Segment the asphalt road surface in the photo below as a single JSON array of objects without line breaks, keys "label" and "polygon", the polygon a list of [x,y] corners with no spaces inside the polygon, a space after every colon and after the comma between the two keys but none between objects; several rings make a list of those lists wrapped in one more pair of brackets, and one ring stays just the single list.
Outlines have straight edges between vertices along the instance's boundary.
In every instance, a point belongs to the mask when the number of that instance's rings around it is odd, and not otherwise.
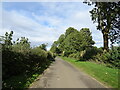
[{"label": "asphalt road surface", "polygon": [[67,62],[62,60],[61,58],[57,57],[55,62],[46,70],[42,76],[38,77],[38,79],[29,87],[32,88],[105,88],[105,86],[104,86],[99,82],[93,78],[92,78],[88,75],[84,73],[72,65]]}]

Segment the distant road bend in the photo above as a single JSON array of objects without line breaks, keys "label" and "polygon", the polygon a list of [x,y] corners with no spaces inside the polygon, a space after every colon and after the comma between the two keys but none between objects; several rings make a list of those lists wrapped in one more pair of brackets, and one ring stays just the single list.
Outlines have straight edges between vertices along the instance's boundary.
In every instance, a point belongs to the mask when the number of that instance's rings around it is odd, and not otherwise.
[{"label": "distant road bend", "polygon": [[44,76],[38,77],[38,79],[29,87],[32,88],[105,88],[105,86],[104,86],[96,80],[92,78],[86,74],[82,72],[78,69],[73,66],[67,62],[62,60],[61,58],[57,57],[55,62],[47,69],[43,75]]}]

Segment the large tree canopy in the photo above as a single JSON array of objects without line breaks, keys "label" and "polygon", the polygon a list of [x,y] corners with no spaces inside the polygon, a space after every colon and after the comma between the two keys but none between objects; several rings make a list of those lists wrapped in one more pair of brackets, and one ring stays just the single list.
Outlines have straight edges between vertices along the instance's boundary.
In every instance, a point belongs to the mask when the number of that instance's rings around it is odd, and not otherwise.
[{"label": "large tree canopy", "polygon": [[[120,33],[119,35],[120,31],[120,1],[118,2],[95,2],[91,3],[95,5],[95,7],[90,11],[92,19],[94,23],[96,22],[98,23],[97,28],[97,29],[101,31],[103,35],[104,45],[104,49],[107,50],[108,50],[108,40],[109,38],[112,44],[116,42],[119,43],[120,41]],[[91,5],[90,3],[87,4]]]},{"label": "large tree canopy", "polygon": [[91,33],[89,29],[87,28],[82,28],[79,32],[78,30],[71,27],[70,27],[66,30],[65,34],[62,34],[57,41],[54,42],[51,48],[51,51],[55,53],[60,53],[60,51],[63,55],[65,53],[66,55],[70,55],[70,54],[79,52],[88,48],[89,47],[90,47],[95,43],[92,39]]}]

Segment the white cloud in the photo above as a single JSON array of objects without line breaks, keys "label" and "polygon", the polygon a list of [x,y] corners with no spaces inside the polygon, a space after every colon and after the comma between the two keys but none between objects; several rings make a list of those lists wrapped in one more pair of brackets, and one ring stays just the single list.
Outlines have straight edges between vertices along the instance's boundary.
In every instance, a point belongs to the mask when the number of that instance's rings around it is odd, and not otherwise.
[{"label": "white cloud", "polygon": [[32,18],[26,17],[24,16],[19,14],[19,13],[15,11],[10,11],[12,12],[8,11],[5,11],[4,9],[3,13],[3,17],[4,15],[3,20],[3,30],[0,31],[2,34],[3,35],[7,30],[7,32],[11,30],[13,30],[15,33],[16,38],[23,36],[29,37],[30,41],[35,41],[39,42],[40,40],[40,42],[50,40],[50,41],[54,40],[55,36],[54,38],[54,34],[56,34],[56,31],[52,28],[43,26],[40,24],[31,19]]},{"label": "white cloud", "polygon": [[[9,11],[3,9],[3,29],[1,29],[0,33],[3,35],[6,31],[10,31],[11,28],[14,32],[14,37],[15,39],[22,36],[28,37],[29,39],[32,43],[33,46],[35,42],[36,43],[46,43],[48,42],[50,46],[53,42],[53,41],[57,40],[59,36],[63,33],[64,33],[67,28],[72,26],[73,27],[79,30],[85,27],[90,28],[91,32],[92,30],[93,39],[96,41],[100,41],[99,45],[96,43],[97,46],[102,46],[102,35],[100,31],[97,31],[95,25],[91,20],[90,16],[89,11],[91,8],[89,8],[85,10],[78,10],[81,8],[77,8],[76,5],[77,4],[69,4],[63,3],[65,4],[53,3],[40,3],[40,6],[41,4],[43,10],[42,13],[43,14],[37,14],[34,12],[30,12],[32,17],[25,16],[25,13],[24,15],[18,11],[15,10]],[[23,12],[25,12],[24,10]],[[39,13],[39,10],[38,11]]]},{"label": "white cloud", "polygon": [[46,24],[44,23],[48,24],[49,27],[49,24],[52,28],[52,26],[56,26],[60,24],[62,21],[62,19],[54,16],[44,15],[40,16],[36,15],[33,13],[32,14],[35,19],[36,20],[41,23],[44,24],[42,23]]}]

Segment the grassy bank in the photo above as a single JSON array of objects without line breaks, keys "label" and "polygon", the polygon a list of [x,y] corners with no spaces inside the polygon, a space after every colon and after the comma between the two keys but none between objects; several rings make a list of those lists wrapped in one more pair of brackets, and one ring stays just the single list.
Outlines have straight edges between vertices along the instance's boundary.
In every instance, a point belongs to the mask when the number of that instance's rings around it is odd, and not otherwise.
[{"label": "grassy bank", "polygon": [[96,63],[91,62],[77,61],[77,60],[65,57],[61,57],[62,59],[68,62],[69,62],[83,71],[95,78],[99,81],[103,83],[105,85],[109,87],[118,88],[118,69],[109,68],[99,64],[94,64]]}]

